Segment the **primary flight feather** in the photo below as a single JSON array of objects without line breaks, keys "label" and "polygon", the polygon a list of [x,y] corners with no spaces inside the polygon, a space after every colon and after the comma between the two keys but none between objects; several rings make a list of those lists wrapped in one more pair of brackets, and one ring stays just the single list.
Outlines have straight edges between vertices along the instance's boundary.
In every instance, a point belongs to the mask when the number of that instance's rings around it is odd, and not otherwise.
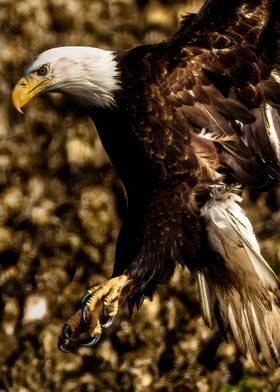
[{"label": "primary flight feather", "polygon": [[211,327],[216,321],[223,333],[231,331],[240,349],[258,364],[265,363],[272,368],[280,364],[280,333],[279,280],[262,256],[251,225],[240,205],[242,188],[246,186],[258,190],[270,190],[280,178],[280,75],[278,71],[280,59],[280,6],[278,0],[208,0],[198,14],[186,15],[177,33],[167,41],[115,52],[89,47],[65,47],[50,49],[39,55],[28,67],[13,91],[13,103],[19,111],[34,96],[43,92],[59,92],[72,98],[83,111],[87,111],[96,126],[105,149],[124,183],[128,199],[128,208],[117,242],[113,277],[106,282],[89,290],[82,299],[80,308],[64,325],[59,347],[65,350],[74,346],[95,344],[108,326],[112,324],[122,302],[128,302],[131,308],[155,292],[157,285],[171,277],[177,263],[187,266],[197,277],[202,313],[206,323]]}]

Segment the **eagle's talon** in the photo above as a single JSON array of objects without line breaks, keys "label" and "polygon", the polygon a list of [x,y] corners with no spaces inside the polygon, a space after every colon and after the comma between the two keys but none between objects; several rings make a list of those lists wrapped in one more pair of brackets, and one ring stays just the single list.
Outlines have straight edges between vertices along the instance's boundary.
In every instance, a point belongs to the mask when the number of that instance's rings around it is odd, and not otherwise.
[{"label": "eagle's talon", "polygon": [[81,310],[82,321],[87,325],[89,324],[89,320],[88,315],[89,308],[87,304],[83,305],[83,306]]},{"label": "eagle's talon", "polygon": [[91,337],[78,342],[79,346],[86,347],[88,347],[96,345],[99,341],[101,337],[101,333],[98,333]]},{"label": "eagle's talon", "polygon": [[69,353],[70,351],[71,350],[67,349],[67,345],[64,344],[66,343],[59,343],[58,346],[59,350],[65,353]]},{"label": "eagle's talon", "polygon": [[65,323],[62,329],[62,335],[64,338],[69,340],[70,341],[74,341],[73,337],[72,339],[73,332],[69,324],[67,323]]},{"label": "eagle's talon", "polygon": [[87,291],[81,298],[80,301],[80,307],[83,308],[86,304],[91,295],[91,293]]},{"label": "eagle's talon", "polygon": [[102,328],[106,329],[110,327],[113,323],[115,319],[115,316],[111,316],[113,317],[107,317],[107,320],[101,324]]},{"label": "eagle's talon", "polygon": [[[78,311],[73,314],[63,326],[61,335],[58,346],[62,351],[66,352],[71,351],[79,346],[87,347],[96,345],[99,341],[102,335],[103,330],[109,328],[114,322],[119,310],[120,305],[132,293],[132,280],[126,275],[122,275],[111,279],[87,291],[82,297],[80,301],[80,307]],[[130,289],[122,290],[127,287]]]}]

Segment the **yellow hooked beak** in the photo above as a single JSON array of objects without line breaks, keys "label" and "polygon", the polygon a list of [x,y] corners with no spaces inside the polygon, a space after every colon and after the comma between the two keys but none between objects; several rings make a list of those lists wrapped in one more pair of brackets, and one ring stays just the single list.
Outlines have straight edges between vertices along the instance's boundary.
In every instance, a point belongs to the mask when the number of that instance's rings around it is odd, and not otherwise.
[{"label": "yellow hooked beak", "polygon": [[43,79],[41,78],[38,80],[37,78],[33,80],[27,77],[22,77],[18,82],[14,88],[12,94],[12,100],[15,107],[20,113],[23,113],[21,109],[26,104],[36,95],[43,91],[43,86],[53,78],[52,76],[48,76]]}]

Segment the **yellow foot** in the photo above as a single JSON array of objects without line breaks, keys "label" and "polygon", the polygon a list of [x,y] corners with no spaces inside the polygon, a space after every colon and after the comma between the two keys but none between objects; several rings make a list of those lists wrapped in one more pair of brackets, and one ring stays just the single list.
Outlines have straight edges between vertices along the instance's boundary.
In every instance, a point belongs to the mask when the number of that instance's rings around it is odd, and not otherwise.
[{"label": "yellow foot", "polygon": [[59,338],[58,346],[63,351],[68,351],[79,346],[89,346],[97,344],[104,330],[105,329],[111,326],[118,312],[121,303],[124,302],[131,293],[132,280],[126,275],[120,275],[88,290],[81,300],[80,309],[70,317],[63,327],[61,336]]}]

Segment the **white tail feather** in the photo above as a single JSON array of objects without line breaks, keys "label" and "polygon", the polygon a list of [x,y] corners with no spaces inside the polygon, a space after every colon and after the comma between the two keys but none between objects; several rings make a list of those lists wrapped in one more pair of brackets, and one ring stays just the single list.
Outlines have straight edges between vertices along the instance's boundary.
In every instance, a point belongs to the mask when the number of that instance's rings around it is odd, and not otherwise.
[{"label": "white tail feather", "polygon": [[213,327],[213,317],[212,300],[208,285],[206,280],[204,274],[199,271],[197,273],[197,278],[201,308],[203,318],[206,324],[211,328]]},{"label": "white tail feather", "polygon": [[[227,191],[225,187],[215,186],[212,190],[212,197],[206,204],[202,212],[202,216],[206,222],[209,245],[216,256],[217,261],[216,265],[210,265],[198,272],[198,283],[203,317],[208,325],[212,324],[214,306],[226,330],[230,329],[240,349],[251,357],[258,365],[264,360],[271,368],[280,364],[280,340],[279,327],[280,323],[279,292],[279,282],[275,274],[261,255],[259,247],[250,222],[239,205],[242,199],[238,194],[234,193],[233,189]],[[261,352],[262,358],[258,357]]]}]

